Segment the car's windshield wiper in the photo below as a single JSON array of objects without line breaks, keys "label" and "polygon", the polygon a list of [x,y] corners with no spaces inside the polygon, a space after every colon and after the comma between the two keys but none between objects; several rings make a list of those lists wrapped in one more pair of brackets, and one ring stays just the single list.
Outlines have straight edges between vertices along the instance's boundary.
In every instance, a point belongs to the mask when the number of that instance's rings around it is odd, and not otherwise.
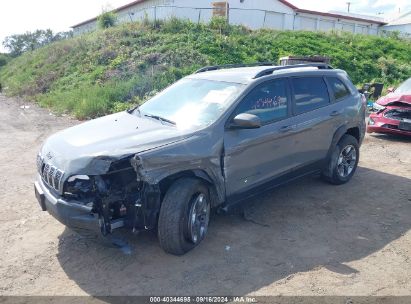
[{"label": "car's windshield wiper", "polygon": [[162,117],[160,116],[149,114],[144,114],[144,116],[151,118],[156,119],[162,122],[166,122],[173,125],[176,125],[176,122],[173,121]]}]

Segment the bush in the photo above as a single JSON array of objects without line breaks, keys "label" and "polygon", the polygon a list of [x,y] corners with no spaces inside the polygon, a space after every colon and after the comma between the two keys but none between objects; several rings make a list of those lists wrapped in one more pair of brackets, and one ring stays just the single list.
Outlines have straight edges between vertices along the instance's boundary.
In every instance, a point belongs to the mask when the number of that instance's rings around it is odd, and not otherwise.
[{"label": "bush", "polygon": [[11,58],[8,54],[4,54],[0,53],[0,68],[6,65]]},{"label": "bush", "polygon": [[117,19],[117,17],[115,13],[111,11],[103,11],[103,13],[99,16],[97,20],[99,28],[102,29],[106,29],[115,26]]}]

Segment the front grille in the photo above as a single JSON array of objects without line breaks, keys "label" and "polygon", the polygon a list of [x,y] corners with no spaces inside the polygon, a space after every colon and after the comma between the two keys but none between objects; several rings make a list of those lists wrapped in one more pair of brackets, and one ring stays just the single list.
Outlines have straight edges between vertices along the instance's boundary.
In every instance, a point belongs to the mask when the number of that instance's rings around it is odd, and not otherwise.
[{"label": "front grille", "polygon": [[380,126],[384,128],[394,129],[398,129],[398,126],[397,125],[387,124],[383,124],[385,125]]},{"label": "front grille", "polygon": [[37,157],[37,169],[44,183],[45,183],[50,187],[59,192],[61,192],[62,186],[62,180],[64,173],[63,171],[56,168],[56,167],[44,162],[44,160],[39,154]]}]

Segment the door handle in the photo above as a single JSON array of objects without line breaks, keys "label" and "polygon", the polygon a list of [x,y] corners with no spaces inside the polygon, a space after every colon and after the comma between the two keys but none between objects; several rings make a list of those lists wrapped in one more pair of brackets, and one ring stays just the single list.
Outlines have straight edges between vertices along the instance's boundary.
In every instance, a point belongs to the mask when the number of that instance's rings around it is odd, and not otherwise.
[{"label": "door handle", "polygon": [[330,116],[334,116],[332,117],[338,116],[342,114],[342,112],[338,111],[334,111],[330,113]]},{"label": "door handle", "polygon": [[289,132],[293,130],[293,126],[284,126],[280,128],[280,131],[283,133]]}]

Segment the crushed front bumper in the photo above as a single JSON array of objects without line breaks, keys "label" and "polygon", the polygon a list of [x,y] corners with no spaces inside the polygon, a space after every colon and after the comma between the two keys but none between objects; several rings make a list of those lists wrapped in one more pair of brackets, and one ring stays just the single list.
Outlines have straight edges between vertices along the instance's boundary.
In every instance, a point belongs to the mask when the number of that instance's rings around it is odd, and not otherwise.
[{"label": "crushed front bumper", "polygon": [[380,133],[393,134],[411,136],[411,128],[410,130],[411,123],[407,121],[403,122],[385,117],[381,114],[372,113],[369,118],[367,129],[367,133]]},{"label": "crushed front bumper", "polygon": [[51,215],[66,226],[76,231],[80,232],[83,230],[96,232],[100,232],[100,222],[97,214],[92,213],[92,208],[75,201],[71,201],[69,202],[51,192],[41,179],[40,176],[34,184],[35,195],[43,211],[47,211]]}]

